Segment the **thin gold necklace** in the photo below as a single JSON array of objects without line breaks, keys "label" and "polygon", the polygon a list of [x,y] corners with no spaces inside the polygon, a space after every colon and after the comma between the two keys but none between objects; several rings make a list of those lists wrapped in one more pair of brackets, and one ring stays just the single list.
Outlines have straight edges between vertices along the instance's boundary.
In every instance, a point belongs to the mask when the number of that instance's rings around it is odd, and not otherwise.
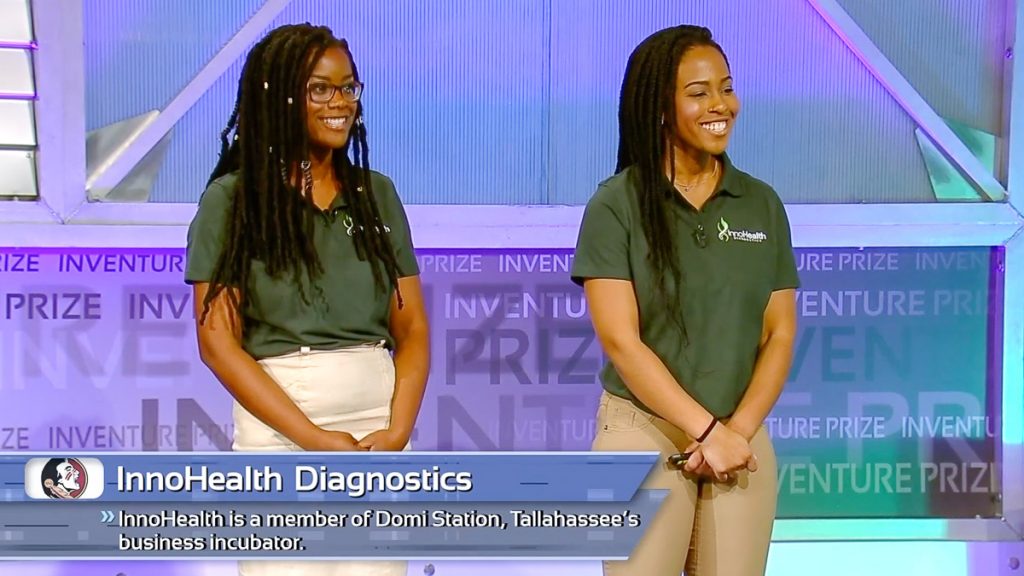
[{"label": "thin gold necklace", "polygon": [[[705,172],[705,174],[697,177],[696,181],[689,185],[677,182],[673,183],[678,187],[680,187],[683,194],[688,194],[692,189],[705,182],[709,176]],[[716,177],[718,172],[719,164],[718,160],[714,160],[714,166],[712,171],[710,174],[710,178]]]}]

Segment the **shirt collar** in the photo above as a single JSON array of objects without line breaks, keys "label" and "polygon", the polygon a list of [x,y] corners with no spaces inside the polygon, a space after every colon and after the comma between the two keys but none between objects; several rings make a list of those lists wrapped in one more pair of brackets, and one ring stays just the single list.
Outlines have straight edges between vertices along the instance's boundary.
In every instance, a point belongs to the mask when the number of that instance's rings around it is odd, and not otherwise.
[{"label": "shirt collar", "polygon": [[348,207],[347,199],[347,195],[341,192],[339,192],[334,199],[330,205],[329,210],[340,210],[344,209]]}]

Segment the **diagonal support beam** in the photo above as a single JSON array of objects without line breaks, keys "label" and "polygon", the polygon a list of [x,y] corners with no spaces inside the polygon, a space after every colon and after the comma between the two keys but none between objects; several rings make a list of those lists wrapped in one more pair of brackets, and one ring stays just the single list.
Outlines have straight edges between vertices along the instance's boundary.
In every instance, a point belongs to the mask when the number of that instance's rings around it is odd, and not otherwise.
[{"label": "diagonal support beam", "polygon": [[994,176],[979,161],[924,99],[902,75],[839,4],[837,0],[806,0],[835,33],[919,126],[956,166],[972,181],[984,198],[990,201],[1003,201],[1006,197],[1006,191]]},{"label": "diagonal support beam", "polygon": [[260,8],[167,106],[159,115],[119,149],[86,180],[86,190],[104,193],[116,187],[223,74],[263,32],[284,9],[290,4],[291,0],[267,0]]},{"label": "diagonal support beam", "polygon": [[1008,0],[1007,26],[1007,41],[1013,43],[1007,63],[1007,97],[1008,105],[1004,112],[1008,149],[1006,170],[1007,174],[1007,188],[1010,194],[1010,203],[1019,212],[1024,214],[1024,200],[1017,191],[1024,189],[1024,42],[1018,43],[1018,40],[1024,38],[1024,0]]}]

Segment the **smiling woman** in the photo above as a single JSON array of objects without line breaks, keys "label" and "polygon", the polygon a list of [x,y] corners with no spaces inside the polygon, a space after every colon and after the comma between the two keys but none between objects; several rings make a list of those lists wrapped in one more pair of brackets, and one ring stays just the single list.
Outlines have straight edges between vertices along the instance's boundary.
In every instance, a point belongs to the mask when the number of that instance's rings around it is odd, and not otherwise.
[{"label": "smiling woman", "polygon": [[629,60],[622,86],[619,116],[620,138],[616,174],[602,183],[586,207],[571,273],[573,280],[584,286],[588,310],[609,361],[600,375],[605,390],[597,415],[594,450],[658,450],[667,462],[648,477],[647,487],[673,491],[628,562],[606,562],[605,575],[677,576],[682,571],[703,576],[764,574],[776,502],[775,456],[763,422],[779,395],[791,361],[796,316],[794,292],[798,282],[788,223],[781,201],[771,187],[736,168],[725,153],[740,107],[727,57],[706,28],[679,25],[651,35],[635,49]]},{"label": "smiling woman", "polygon": [[[367,131],[361,99],[363,87],[349,47],[327,28],[305,25],[278,27],[256,45],[248,55],[239,84],[237,104],[221,136],[222,152],[189,230],[185,278],[193,287],[200,357],[234,399],[234,450],[395,451],[407,449],[421,403],[429,369],[428,328],[408,221],[391,179],[369,169]],[[405,562],[241,562],[240,573],[249,576],[266,574],[379,576],[406,575]]]}]

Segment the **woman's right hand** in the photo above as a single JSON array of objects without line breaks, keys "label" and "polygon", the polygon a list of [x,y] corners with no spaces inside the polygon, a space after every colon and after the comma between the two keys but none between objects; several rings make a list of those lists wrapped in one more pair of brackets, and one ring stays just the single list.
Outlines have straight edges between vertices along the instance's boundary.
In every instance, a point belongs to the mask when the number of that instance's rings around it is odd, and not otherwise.
[{"label": "woman's right hand", "polygon": [[713,473],[716,479],[723,482],[728,480],[731,473],[744,469],[754,473],[757,469],[757,461],[750,448],[749,444],[743,436],[723,424],[718,423],[700,446],[700,450],[695,453],[699,457],[690,459],[686,465],[686,469],[691,472],[699,468],[705,462]]},{"label": "woman's right hand", "polygon": [[335,451],[365,451],[359,445],[357,440],[351,434],[341,431],[337,431],[321,430],[317,435],[312,446],[304,448],[308,451],[330,452]]}]

